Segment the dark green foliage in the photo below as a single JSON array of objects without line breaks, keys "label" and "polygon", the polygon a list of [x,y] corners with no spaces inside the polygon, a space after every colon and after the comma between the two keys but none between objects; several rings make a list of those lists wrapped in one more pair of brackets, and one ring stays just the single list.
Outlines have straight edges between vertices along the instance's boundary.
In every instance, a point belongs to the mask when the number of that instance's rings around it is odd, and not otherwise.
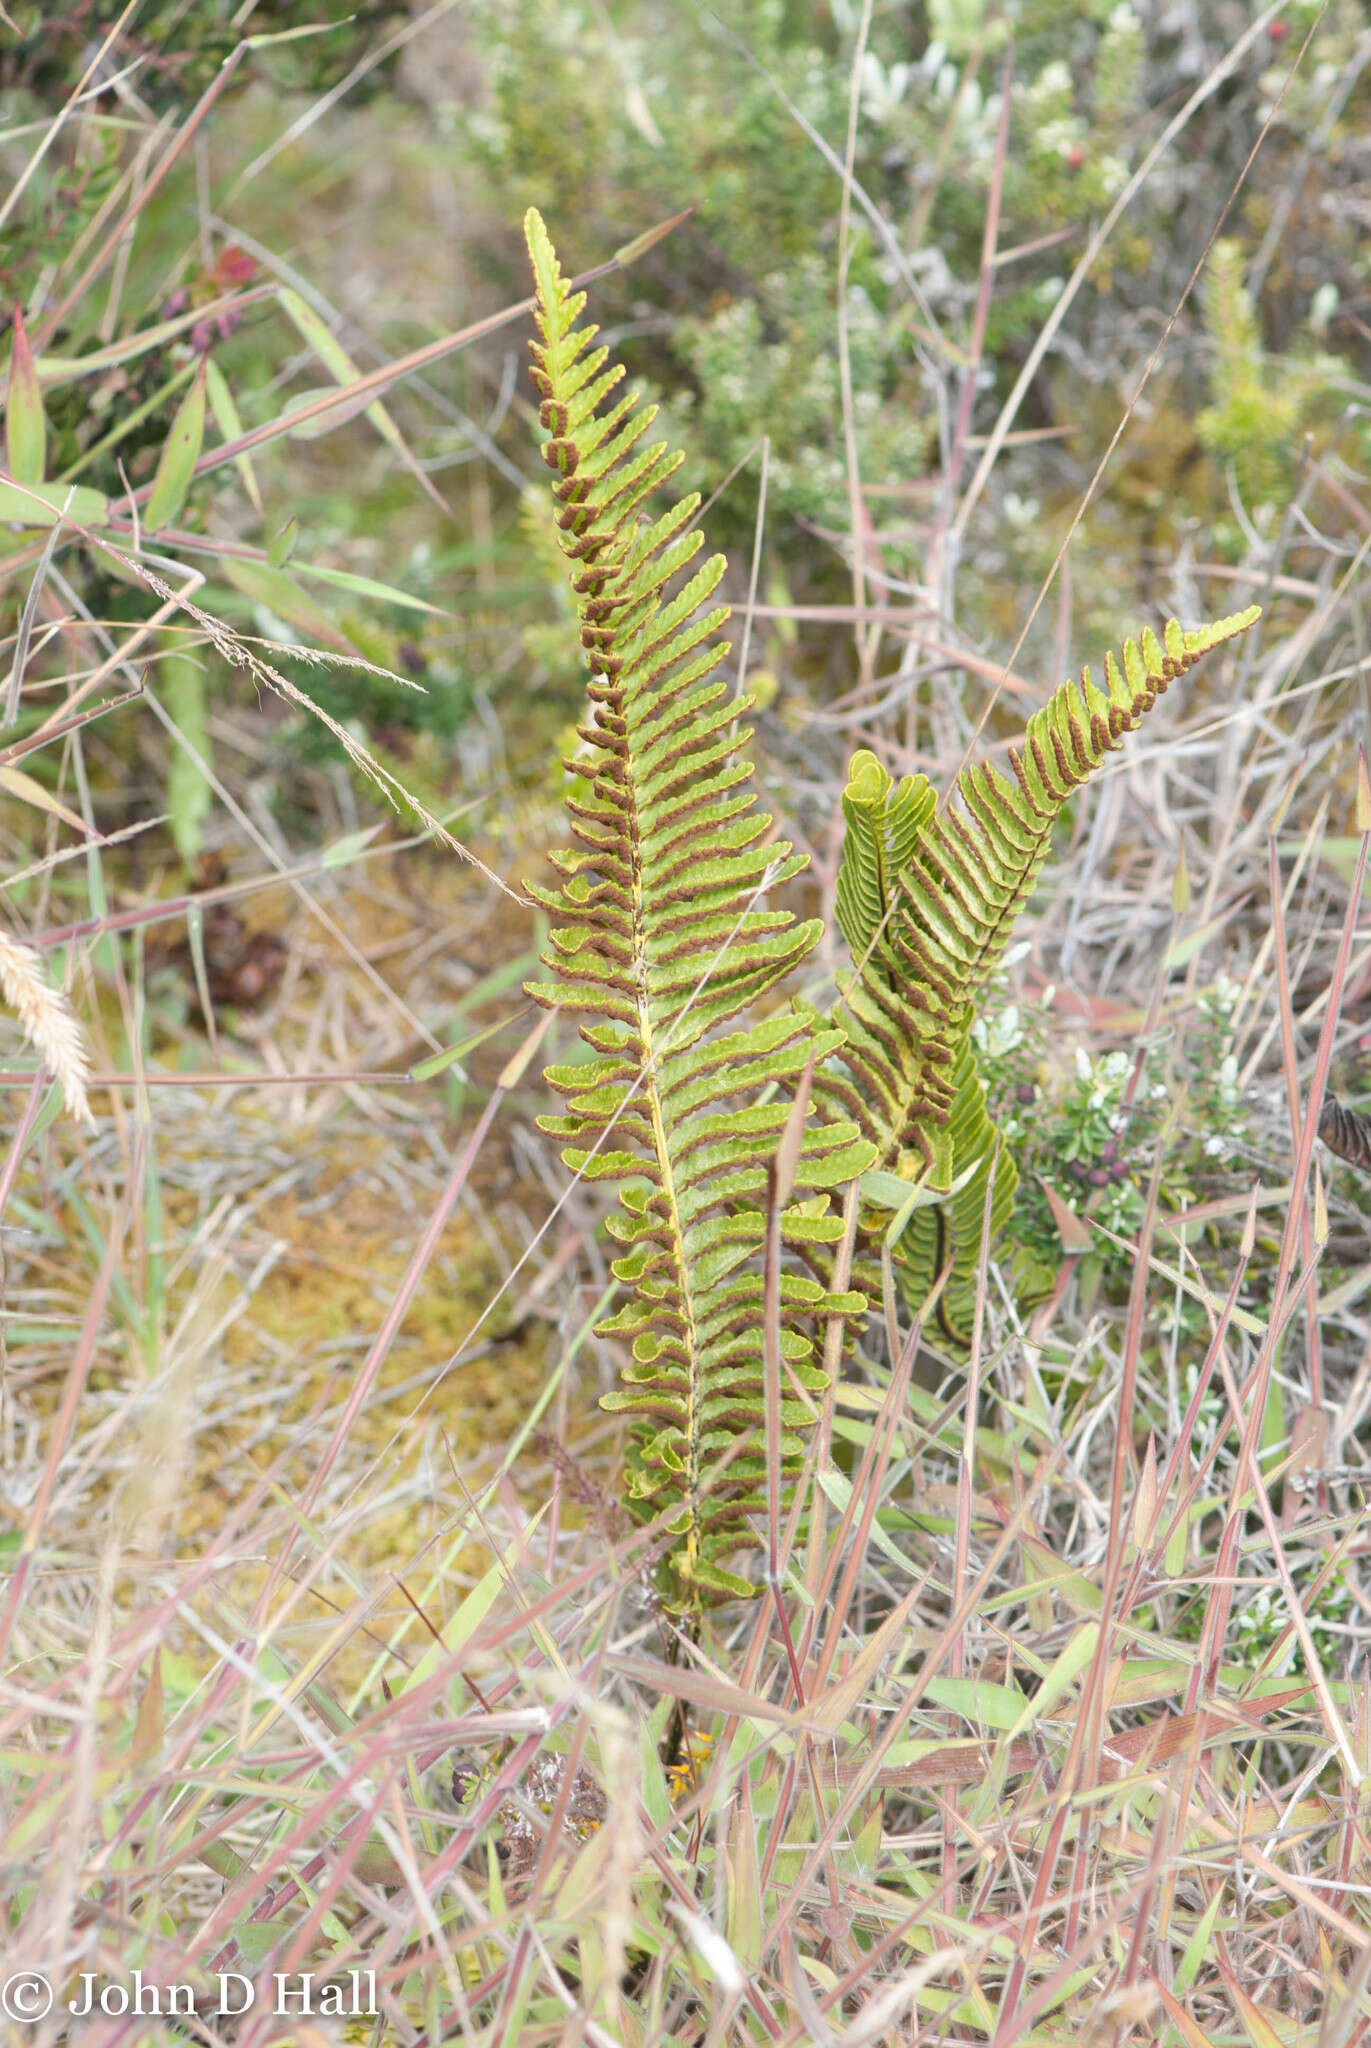
[{"label": "dark green foliage", "polygon": [[84,141],[79,151],[61,138],[31,183],[27,206],[7,223],[0,245],[0,300],[7,324],[13,300],[23,301],[38,265],[61,262],[111,192],[119,169],[120,133],[112,126]]},{"label": "dark green foliage", "polygon": [[[786,1004],[749,1026],[736,1021],[811,953],[821,927],[760,903],[805,865],[755,808],[739,699],[716,672],[728,649],[715,639],[727,607],[701,611],[724,572],[720,556],[687,574],[700,548],[691,495],[647,523],[637,515],[680,463],[664,442],[647,440],[654,410],[614,395],[622,373],[577,321],[585,296],[568,292],[539,216],[526,221],[542,334],[532,353],[561,535],[590,673],[590,716],[580,732],[594,759],[568,765],[585,783],[567,802],[577,848],[552,856],[562,885],[530,892],[557,918],[546,960],[554,979],[528,988],[537,1001],[580,1015],[593,1060],[547,1070],[567,1110],[544,1120],[574,1172],[620,1183],[620,1207],[608,1227],[625,1249],[612,1268],[627,1298],[601,1330],[632,1348],[623,1386],[606,1404],[634,1417],[628,1499],[640,1521],[666,1516],[671,1545],[661,1584],[668,1601],[686,1607],[752,1587],[724,1564],[765,1508],[762,1253],[769,1169],[804,1071],[838,1049],[843,1033]],[[828,1196],[871,1163],[873,1148],[847,1123],[815,1118],[804,1132],[792,1201],[780,1217],[783,1246],[810,1267],[842,1233]],[[824,1376],[815,1354],[814,1319],[862,1312],[866,1303],[788,1265],[780,1274],[783,1459],[793,1472]]]},{"label": "dark green foliage", "polygon": [[[599,8],[574,0],[475,0],[470,10],[483,90],[458,129],[462,146],[508,218],[552,191],[579,238],[573,256],[617,243],[688,201],[700,210],[666,255],[634,268],[631,294],[609,312],[647,330],[628,347],[668,397],[670,431],[686,438],[689,480],[713,487],[769,437],[768,522],[774,545],[795,548],[794,517],[845,526],[849,504],[836,300],[841,177],[812,137],[841,154],[848,123],[857,9],[756,0],[745,9]],[[995,157],[996,106],[1006,31],[1001,9],[977,5],[876,11],[860,70],[855,169],[863,190],[891,226],[883,242],[860,207],[853,207],[845,278],[854,439],[863,484],[907,488],[936,459],[938,420],[932,386],[965,351]],[[1016,14],[1010,161],[1001,214],[1002,248],[1098,218],[1125,180],[1143,43],[1138,20],[1111,0],[1067,9],[1057,0]],[[992,360],[1036,329],[1058,292],[1070,258],[1056,249],[1019,259],[998,279],[990,310],[990,368],[1012,375],[1018,362]],[[754,494],[725,493],[711,528],[740,547],[750,539]],[[872,502],[892,570],[916,559],[883,504]],[[918,286],[912,291],[891,250],[904,250]]]},{"label": "dark green foliage", "polygon": [[[913,1301],[920,1301],[949,1257],[954,1271],[938,1307],[944,1334],[965,1342],[973,1310],[987,1183],[996,1145],[970,1043],[977,999],[1002,953],[1048,850],[1060,808],[1151,709],[1172,681],[1259,616],[1252,608],[1191,633],[1170,621],[1162,643],[1149,631],[1106,659],[1103,690],[1085,669],[1079,682],[1063,684],[1029,722],[1022,752],[1010,749],[1012,781],[986,760],[965,769],[941,809],[922,775],[894,783],[869,751],[855,755],[843,801],[847,828],[837,893],[838,917],[855,961],[832,1019],[847,1035],[841,1054],[820,1079],[821,1096],[873,1141],[882,1170],[949,1197],[939,1214],[917,1209],[902,1239],[903,1268]],[[1017,1177],[1012,1162],[1000,1155],[991,1210],[992,1235],[1008,1218]],[[868,1211],[869,1232],[889,1220]]]},{"label": "dark green foliage", "polygon": [[[245,40],[299,27],[304,19],[332,30],[255,53],[241,74],[243,84],[265,68],[278,90],[322,91],[336,83],[387,28],[404,22],[408,11],[391,0],[313,0],[306,15],[293,0],[259,0],[248,10],[237,0],[146,0],[130,14],[112,43],[104,75],[132,68],[131,82],[140,99],[159,113],[182,109],[204,92],[234,49]],[[73,91],[101,44],[127,11],[127,0],[16,0],[7,10],[7,28],[0,56],[0,91],[22,90],[50,98]],[[385,81],[386,66],[374,66],[368,77],[372,91]]]},{"label": "dark green foliage", "polygon": [[1265,350],[1258,311],[1244,285],[1244,251],[1237,241],[1224,238],[1215,244],[1208,267],[1203,306],[1212,359],[1211,380],[1212,400],[1195,422],[1202,444],[1224,464],[1230,464],[1242,499],[1249,507],[1286,502],[1296,472],[1299,451],[1304,435],[1341,401],[1335,396],[1341,367],[1336,360],[1313,353],[1307,336],[1301,336],[1302,358],[1271,359]]}]

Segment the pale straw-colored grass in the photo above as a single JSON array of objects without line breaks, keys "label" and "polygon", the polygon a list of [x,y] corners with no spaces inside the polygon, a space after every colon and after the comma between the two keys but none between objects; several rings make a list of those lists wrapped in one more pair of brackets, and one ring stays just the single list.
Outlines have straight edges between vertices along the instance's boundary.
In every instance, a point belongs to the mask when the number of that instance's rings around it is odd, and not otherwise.
[{"label": "pale straw-colored grass", "polygon": [[61,1087],[66,1110],[80,1123],[93,1123],[88,1097],[89,1061],[85,1038],[64,991],[49,985],[40,956],[0,928],[0,986],[4,999],[16,1016],[27,1039]]}]

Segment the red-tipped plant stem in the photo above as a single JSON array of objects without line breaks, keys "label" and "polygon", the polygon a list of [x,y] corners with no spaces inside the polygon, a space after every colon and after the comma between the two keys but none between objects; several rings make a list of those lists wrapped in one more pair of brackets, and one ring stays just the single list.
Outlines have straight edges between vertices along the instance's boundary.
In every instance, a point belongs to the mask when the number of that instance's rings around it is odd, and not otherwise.
[{"label": "red-tipped plant stem", "polygon": [[804,1704],[803,1683],[782,1595],[782,1577],[786,1559],[781,1555],[782,1431],[782,1384],[783,1372],[781,1277],[782,1247],[782,1216],[792,1191],[801,1155],[813,1079],[813,1059],[806,1066],[786,1121],[776,1155],[769,1165],[767,1185],[768,1218],[764,1250],[763,1310],[763,1347],[767,1488],[767,1581],[778,1629],[784,1644],[796,1706]]},{"label": "red-tipped plant stem", "polygon": [[[780,1902],[772,1937],[774,1941],[801,1909],[809,1886],[837,1837],[869,1795],[892,1748],[898,1743],[923,1700],[929,1681],[941,1670],[952,1642],[971,1616],[1030,1516],[1038,1494],[1052,1481],[1064,1457],[1064,1447],[1055,1447],[1044,1454],[1022,1501],[1010,1516],[990,1548],[981,1569],[961,1605],[954,1610],[863,1763],[840,1792],[817,1843],[811,1847],[785,1899]],[[814,1712],[822,1711],[823,1699],[817,1695],[809,1702]]]},{"label": "red-tipped plant stem", "polygon": [[[1211,1693],[1216,1686],[1223,1639],[1233,1591],[1233,1567],[1244,1509],[1238,1504],[1259,1479],[1256,1444],[1265,1411],[1276,1352],[1305,1286],[1305,1275],[1292,1293],[1291,1278],[1304,1219],[1305,1195],[1343,989],[1350,955],[1371,839],[1364,832],[1339,948],[1334,965],[1306,1111],[1299,1134],[1291,1197],[1274,1280],[1266,1335],[1244,1392],[1250,1400],[1233,1481],[1232,1506],[1220,1548],[1214,1594],[1206,1620],[1204,1645],[1208,1650],[1198,1664],[1187,1695],[1188,1711],[1199,1701],[1200,1688]],[[1273,897],[1273,924],[1280,923],[1281,909],[1278,891]]]},{"label": "red-tipped plant stem", "polygon": [[[846,309],[851,248],[851,204],[860,116],[862,73],[872,14],[872,0],[863,0],[848,69],[848,117],[843,164],[837,240],[836,330],[852,566],[853,606],[859,610],[866,604],[865,573],[866,523],[856,439],[849,339]],[[869,685],[876,635],[857,635],[861,686]]]},{"label": "red-tipped plant stem", "polygon": [[[1069,1816],[1078,1793],[1092,1783],[1088,1767],[1099,1756],[1104,1718],[1104,1687],[1110,1663],[1109,1648],[1115,1600],[1122,1573],[1126,1537],[1122,1509],[1131,1444],[1130,1425],[1137,1380],[1152,1237],[1155,1229],[1163,1150],[1159,1145],[1151,1176],[1130,1291],[1115,1437],[1108,1544],[1097,1642],[1084,1678],[1068,1750],[1053,1797],[1053,1814],[1040,1854],[1034,1883],[1002,1995],[992,2048],[1007,2048],[1018,2018],[1025,1980],[1042,1919],[1049,1903]],[[1070,1952],[1076,1939],[1077,1887],[1072,1887],[1062,1945]],[[1075,1861],[1079,1874],[1093,1817],[1087,1808],[1078,1810],[1080,1830]]]},{"label": "red-tipped plant stem", "polygon": [[[845,1348],[844,1318],[830,1317],[825,1331],[824,1366],[827,1381],[819,1421],[814,1434],[814,1462],[816,1473],[828,1470],[832,1460],[832,1444],[837,1392]],[[808,1536],[805,1576],[812,1611],[806,1627],[806,1641],[811,1638],[821,1606],[817,1586],[823,1573],[829,1503],[821,1486],[811,1488],[812,1504]],[[845,1291],[850,1283],[860,1206],[860,1185],[856,1180],[847,1187],[843,1213],[844,1231],[834,1257],[832,1286],[835,1292]],[[801,1652],[802,1664],[808,1650]]]},{"label": "red-tipped plant stem", "polygon": [[[1182,1463],[1188,1458],[1200,1410],[1219,1361],[1251,1256],[1251,1246],[1245,1242],[1223,1305],[1212,1331],[1209,1344],[1177,1436],[1157,1484],[1158,1509],[1151,1546],[1139,1549],[1121,1595],[1120,1612],[1128,1615],[1141,1594],[1143,1580],[1157,1554],[1163,1555],[1188,1513],[1201,1484],[1219,1455],[1220,1439],[1211,1444],[1194,1470],[1167,1524],[1163,1527],[1160,1512],[1180,1474]],[[1255,1229],[1255,1199],[1251,1213]]]},{"label": "red-tipped plant stem", "polygon": [[[51,1431],[47,1457],[26,1519],[0,1618],[0,1661],[4,1656],[13,1627],[25,1601],[27,1584],[60,1468],[94,1359],[122,1236],[122,1215],[106,1235],[105,1247]],[[34,1078],[30,1099],[12,1142],[0,1186],[0,1215],[6,1207],[17,1167],[46,1090],[41,1070]]]},{"label": "red-tipped plant stem", "polygon": [[[304,1492],[300,1513],[308,1516],[361,1410],[413,1298],[448,1219],[460,1195],[506,1092],[505,1075],[498,1080],[465,1148],[458,1155],[438,1203],[419,1242],[341,1412],[329,1442]],[[264,1615],[269,1609],[270,1599],[286,1567],[292,1547],[289,1539],[275,1562],[258,1608]],[[548,1029],[555,1013],[549,1011],[534,1028],[523,1046],[520,1072]],[[517,1084],[517,1075],[510,1078],[509,1086]]]},{"label": "red-tipped plant stem", "polygon": [[[985,1307],[988,1284],[989,1249],[992,1232],[992,1205],[1000,1152],[997,1138],[984,1198],[971,1348],[968,1360],[962,1444],[958,1470],[955,1548],[951,1597],[954,1607],[961,1606],[970,1569],[970,1544]],[[960,1825],[960,1792],[955,1783],[949,1783],[944,1794],[943,1873],[945,1884],[952,1882],[957,1860],[957,1835]],[[948,1662],[949,1675],[960,1679],[966,1672],[965,1629],[961,1629],[952,1642]],[[955,1734],[956,1715],[950,1717],[949,1732]],[[1006,76],[1005,93],[1008,102],[1008,80]]]},{"label": "red-tipped plant stem", "polygon": [[[1298,1147],[1301,1133],[1301,1114],[1297,1051],[1294,1043],[1293,1004],[1276,833],[1273,828],[1268,840],[1268,854],[1274,966],[1276,970],[1278,1015],[1292,1144]],[[1310,1402],[1322,1407],[1323,1379],[1312,1222],[1305,1184],[1299,1181],[1292,1208],[1298,1211],[1300,1226],[1300,1250],[1308,1276],[1304,1290]],[[1317,1128],[1319,1107],[1312,1105],[1312,1117]],[[1326,1489],[1321,1489],[1321,1505],[1326,1505]],[[1337,1005],[1329,1004],[1329,1015],[1333,1015]],[[1360,900],[1358,890],[1352,900]]]},{"label": "red-tipped plant stem", "polygon": [[950,588],[957,550],[949,547],[978,382],[996,274],[998,231],[1008,153],[1014,59],[1012,31],[1007,37],[1000,81],[1001,104],[987,195],[977,293],[955,421],[940,489],[934,527],[928,546],[926,579],[929,589],[940,593],[943,616],[951,617]]},{"label": "red-tipped plant stem", "polygon": [[[907,1390],[922,1331],[922,1321],[916,1317],[900,1353],[852,1483],[850,1494],[830,1545],[803,1640],[802,1659],[807,1660],[819,1629],[824,1628],[823,1642],[814,1672],[814,1691],[824,1690],[843,1639],[851,1602],[865,1559],[886,1473],[905,1414]],[[832,1583],[841,1562],[843,1567],[842,1579],[829,1605]]]},{"label": "red-tipped plant stem", "polygon": [[[532,295],[396,358],[346,384],[327,392],[200,455],[191,474],[197,479],[341,406],[355,407],[362,397],[383,395],[393,383],[533,312],[534,302]],[[111,514],[117,517],[126,507],[143,506],[151,496],[151,481],[109,505]],[[580,290],[598,277],[622,267],[615,256],[570,281],[573,289]],[[673,216],[672,226],[684,216]]]}]

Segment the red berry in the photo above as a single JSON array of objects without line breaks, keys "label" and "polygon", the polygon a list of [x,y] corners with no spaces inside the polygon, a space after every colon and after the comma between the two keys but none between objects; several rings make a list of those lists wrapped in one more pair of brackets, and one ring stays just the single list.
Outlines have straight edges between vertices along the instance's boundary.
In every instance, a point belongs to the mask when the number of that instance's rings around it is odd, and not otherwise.
[{"label": "red berry", "polygon": [[1273,42],[1281,42],[1289,35],[1289,26],[1284,20],[1275,19],[1268,26],[1268,37]]},{"label": "red berry", "polygon": [[1072,170],[1079,169],[1085,160],[1085,150],[1078,144],[1073,144],[1066,150],[1064,159],[1068,168]]}]

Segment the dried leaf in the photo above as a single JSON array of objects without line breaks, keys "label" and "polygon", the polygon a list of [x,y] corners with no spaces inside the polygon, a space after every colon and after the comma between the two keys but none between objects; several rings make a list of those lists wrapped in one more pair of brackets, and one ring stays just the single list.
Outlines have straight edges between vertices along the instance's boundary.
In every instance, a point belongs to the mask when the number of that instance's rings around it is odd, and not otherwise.
[{"label": "dried leaf", "polygon": [[1064,1250],[1069,1254],[1081,1253],[1090,1249],[1093,1237],[1089,1228],[1045,1179],[1041,1181]]},{"label": "dried leaf", "polygon": [[89,829],[81,818],[64,806],[45,787],[23,771],[9,766],[0,766],[0,789],[5,790],[22,801],[57,817],[83,835],[88,833]]},{"label": "dried leaf", "polygon": [[1158,1472],[1154,1432],[1149,1431],[1146,1451],[1135,1497],[1133,1513],[1133,1541],[1140,1552],[1146,1550],[1152,1542],[1156,1526],[1158,1506]]}]

